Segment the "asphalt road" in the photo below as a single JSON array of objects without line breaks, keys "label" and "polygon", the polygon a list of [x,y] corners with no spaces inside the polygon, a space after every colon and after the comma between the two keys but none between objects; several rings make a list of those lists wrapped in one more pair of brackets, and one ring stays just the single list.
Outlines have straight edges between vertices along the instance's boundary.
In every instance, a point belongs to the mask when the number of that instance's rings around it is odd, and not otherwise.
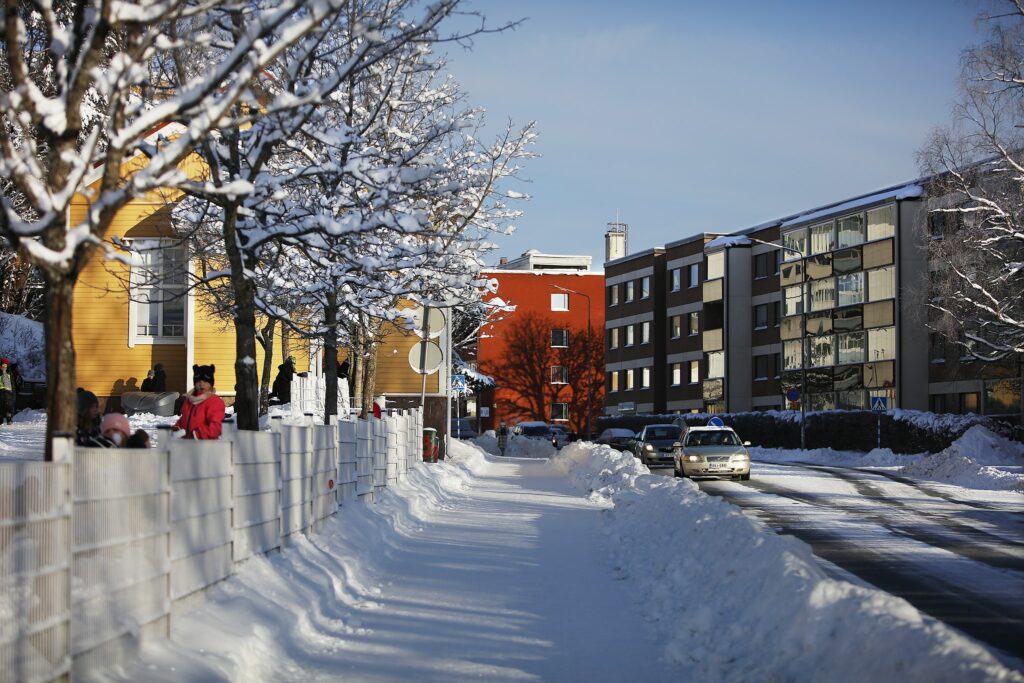
[{"label": "asphalt road", "polygon": [[[803,464],[764,464],[756,464],[750,481],[741,482],[707,479],[695,481],[704,492],[724,498],[779,532],[792,535],[809,544],[816,555],[869,584],[903,598],[922,611],[1013,657],[1024,660],[1024,509],[1019,506],[972,503],[955,499],[938,487],[881,472]],[[852,487],[853,495],[836,495],[835,486],[812,487],[820,478],[835,478]],[[652,471],[672,477],[672,468]]]}]

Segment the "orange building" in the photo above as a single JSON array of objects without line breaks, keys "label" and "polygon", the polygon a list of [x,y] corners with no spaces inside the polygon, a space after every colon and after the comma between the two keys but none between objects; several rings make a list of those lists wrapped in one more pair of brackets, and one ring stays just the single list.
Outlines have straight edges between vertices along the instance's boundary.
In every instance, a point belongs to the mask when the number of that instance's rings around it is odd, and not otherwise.
[{"label": "orange building", "polygon": [[479,370],[494,379],[495,385],[480,392],[477,408],[482,429],[494,429],[504,420],[510,427],[521,421],[541,421],[565,424],[570,430],[584,435],[588,426],[588,411],[591,429],[602,411],[604,391],[604,274],[590,270],[590,256],[547,255],[531,250],[517,259],[502,262],[497,268],[483,271],[482,276],[498,280],[497,298],[516,309],[483,328],[479,336],[477,354]]}]

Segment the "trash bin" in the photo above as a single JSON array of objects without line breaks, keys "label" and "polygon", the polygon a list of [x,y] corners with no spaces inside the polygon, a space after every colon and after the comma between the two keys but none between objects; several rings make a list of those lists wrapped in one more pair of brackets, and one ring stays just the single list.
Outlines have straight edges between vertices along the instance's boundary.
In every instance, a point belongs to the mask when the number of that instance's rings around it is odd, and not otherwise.
[{"label": "trash bin", "polygon": [[178,392],[126,392],[121,395],[121,407],[124,413],[129,416],[138,413],[150,413],[158,416],[169,417],[175,414],[174,409],[175,403],[179,396]]},{"label": "trash bin", "polygon": [[435,428],[424,428],[423,433],[423,462],[438,462],[439,446],[437,431]]}]

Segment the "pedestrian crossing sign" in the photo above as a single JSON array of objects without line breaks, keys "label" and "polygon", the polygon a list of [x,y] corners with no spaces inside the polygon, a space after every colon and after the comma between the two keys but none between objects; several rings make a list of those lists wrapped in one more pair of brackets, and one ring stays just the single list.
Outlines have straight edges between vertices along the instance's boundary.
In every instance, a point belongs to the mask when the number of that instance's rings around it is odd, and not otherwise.
[{"label": "pedestrian crossing sign", "polygon": [[451,376],[451,390],[458,392],[467,392],[466,376],[461,374]]},{"label": "pedestrian crossing sign", "polygon": [[877,397],[872,397],[871,402],[871,411],[884,412],[888,410],[888,398],[883,396],[879,396]]}]

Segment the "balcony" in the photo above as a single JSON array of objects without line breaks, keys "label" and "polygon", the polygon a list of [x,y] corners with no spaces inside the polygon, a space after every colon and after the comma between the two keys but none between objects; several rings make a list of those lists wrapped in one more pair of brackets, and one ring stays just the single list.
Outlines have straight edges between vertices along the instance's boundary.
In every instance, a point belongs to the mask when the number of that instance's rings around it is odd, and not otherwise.
[{"label": "balcony", "polygon": [[704,352],[710,352],[722,350],[724,347],[723,341],[724,337],[724,330],[720,328],[711,330],[704,330],[702,338]]},{"label": "balcony", "polygon": [[705,303],[723,300],[723,279],[722,278],[703,282],[703,300]]}]

